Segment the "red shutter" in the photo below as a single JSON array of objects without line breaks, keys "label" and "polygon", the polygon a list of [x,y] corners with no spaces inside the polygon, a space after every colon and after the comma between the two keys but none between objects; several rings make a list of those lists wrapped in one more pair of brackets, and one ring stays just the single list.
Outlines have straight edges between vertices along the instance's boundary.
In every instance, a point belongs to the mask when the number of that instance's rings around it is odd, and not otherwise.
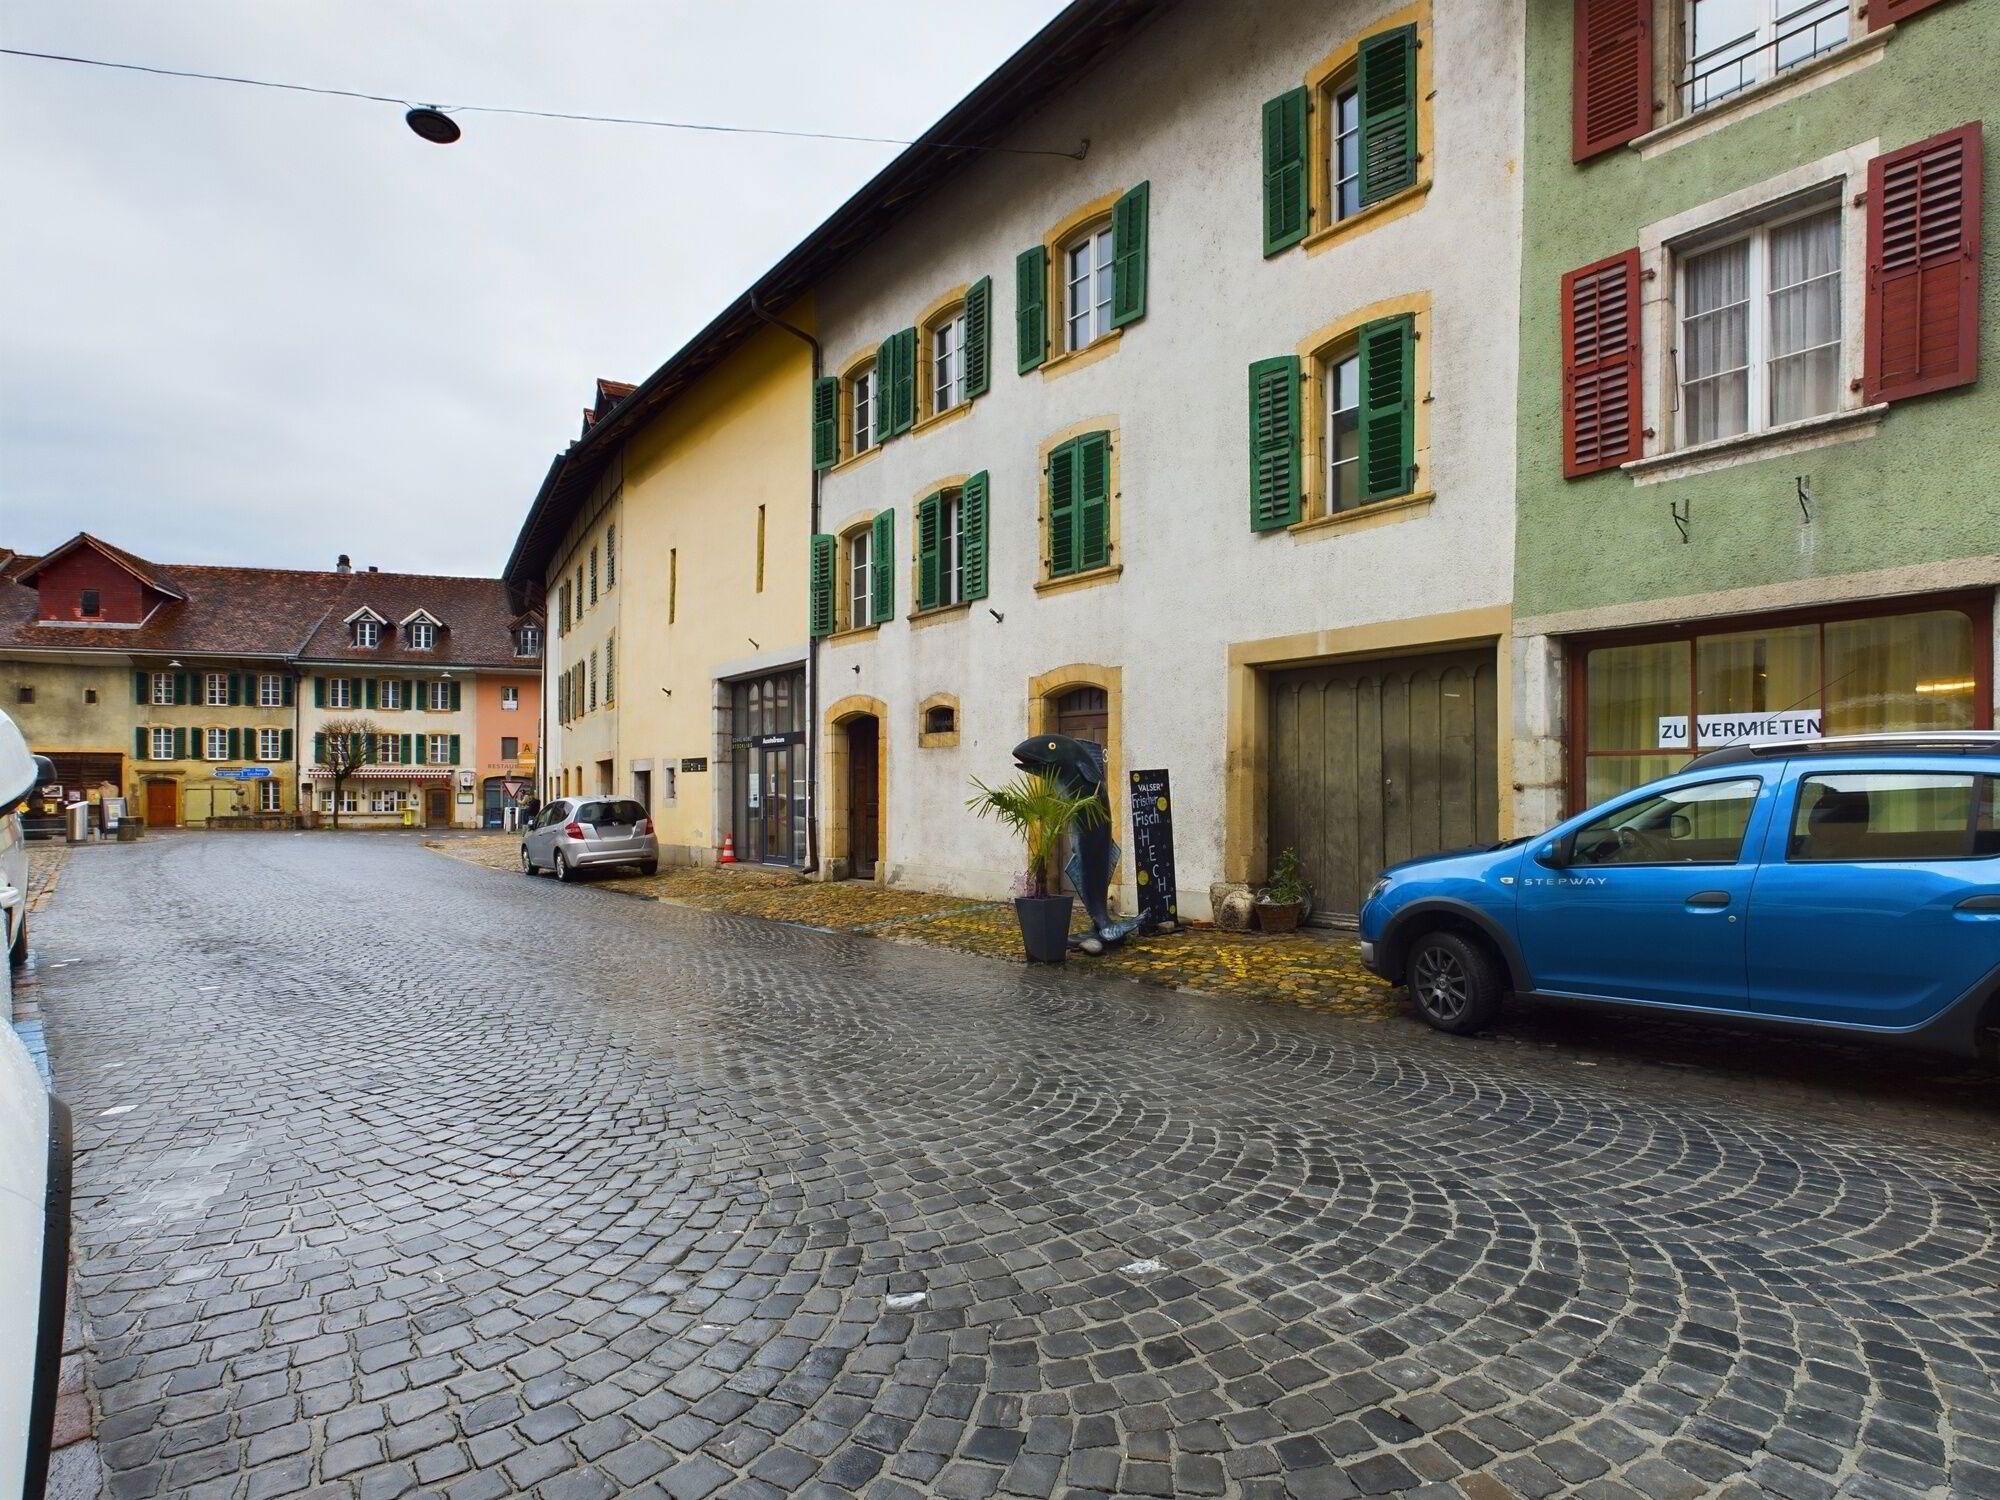
[{"label": "red shutter", "polygon": [[1639,329],[1639,255],[1635,248],[1568,273],[1562,279],[1563,431],[1565,475],[1572,478],[1610,468],[1640,457],[1641,403]]},{"label": "red shutter", "polygon": [[1573,160],[1580,162],[1641,135],[1652,127],[1654,110],[1652,0],[1573,0]]},{"label": "red shutter", "polygon": [[1903,20],[1939,2],[1939,0],[1869,0],[1868,13],[1870,29],[1874,30]]},{"label": "red shutter", "polygon": [[1895,400],[1971,383],[1976,377],[1978,360],[1982,147],[1981,124],[1975,122],[1873,159],[1868,169],[1864,389],[1868,402]]}]

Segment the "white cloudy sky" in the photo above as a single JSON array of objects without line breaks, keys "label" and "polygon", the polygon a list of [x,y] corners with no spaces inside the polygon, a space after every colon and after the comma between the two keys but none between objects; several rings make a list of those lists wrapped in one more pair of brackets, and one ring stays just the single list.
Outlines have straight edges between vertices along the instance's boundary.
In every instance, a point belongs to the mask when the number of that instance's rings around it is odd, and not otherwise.
[{"label": "white cloudy sky", "polygon": [[[438,149],[409,134],[394,107],[0,57],[0,545],[40,551],[83,527],[156,560],[328,566],[339,551],[390,570],[496,572],[551,456],[573,436],[595,376],[641,379],[893,154],[889,147],[737,137],[472,115],[460,144]],[[0,10],[0,45],[363,90],[421,101],[495,104],[908,137],[920,132],[1061,6],[1057,0],[597,0],[588,5],[537,0],[71,0]]]}]

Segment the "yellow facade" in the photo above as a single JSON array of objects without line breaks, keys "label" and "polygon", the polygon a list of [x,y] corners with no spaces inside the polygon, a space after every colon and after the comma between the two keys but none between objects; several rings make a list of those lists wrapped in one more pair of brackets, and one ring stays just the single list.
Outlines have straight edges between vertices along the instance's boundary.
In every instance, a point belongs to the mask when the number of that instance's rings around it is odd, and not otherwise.
[{"label": "yellow facade", "polygon": [[[574,523],[546,580],[551,647],[545,684],[551,750],[543,767],[544,796],[578,792],[634,796],[644,775],[663,859],[671,863],[710,863],[731,823],[726,682],[762,667],[802,666],[806,652],[806,565],[810,518],[810,350],[801,339],[772,327],[746,341],[633,434]],[[589,549],[615,522],[618,534],[618,586],[558,636],[561,583],[588,565]],[[598,707],[566,725],[558,724],[560,673],[597,651],[615,630],[616,704],[606,707],[600,678]],[[779,315],[810,333],[809,303]],[[684,770],[689,761],[706,761],[707,770]]]}]

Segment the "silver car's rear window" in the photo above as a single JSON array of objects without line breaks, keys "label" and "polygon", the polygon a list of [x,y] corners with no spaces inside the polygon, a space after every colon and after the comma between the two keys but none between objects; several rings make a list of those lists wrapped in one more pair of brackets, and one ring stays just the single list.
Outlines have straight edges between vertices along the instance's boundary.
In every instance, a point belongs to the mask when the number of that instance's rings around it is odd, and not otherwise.
[{"label": "silver car's rear window", "polygon": [[583,805],[577,814],[578,821],[594,825],[629,825],[640,821],[646,816],[643,807],[635,801],[626,799],[606,802],[594,802]]}]

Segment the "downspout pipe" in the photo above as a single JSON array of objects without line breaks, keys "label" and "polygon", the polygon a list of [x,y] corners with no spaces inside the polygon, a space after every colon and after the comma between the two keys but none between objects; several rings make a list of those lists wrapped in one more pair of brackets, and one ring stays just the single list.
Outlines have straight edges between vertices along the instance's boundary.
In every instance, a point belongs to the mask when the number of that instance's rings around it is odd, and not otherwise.
[{"label": "downspout pipe", "polygon": [[[820,817],[819,774],[820,765],[818,687],[820,641],[809,629],[806,680],[806,752],[808,759],[808,786],[807,857],[803,872],[815,875],[820,869],[819,844]],[[748,296],[749,311],[762,322],[793,335],[810,347],[812,384],[808,396],[810,410],[811,392],[823,374],[823,348],[815,336],[766,311],[754,289]],[[810,467],[809,536],[818,534],[821,524],[821,471]]]}]

